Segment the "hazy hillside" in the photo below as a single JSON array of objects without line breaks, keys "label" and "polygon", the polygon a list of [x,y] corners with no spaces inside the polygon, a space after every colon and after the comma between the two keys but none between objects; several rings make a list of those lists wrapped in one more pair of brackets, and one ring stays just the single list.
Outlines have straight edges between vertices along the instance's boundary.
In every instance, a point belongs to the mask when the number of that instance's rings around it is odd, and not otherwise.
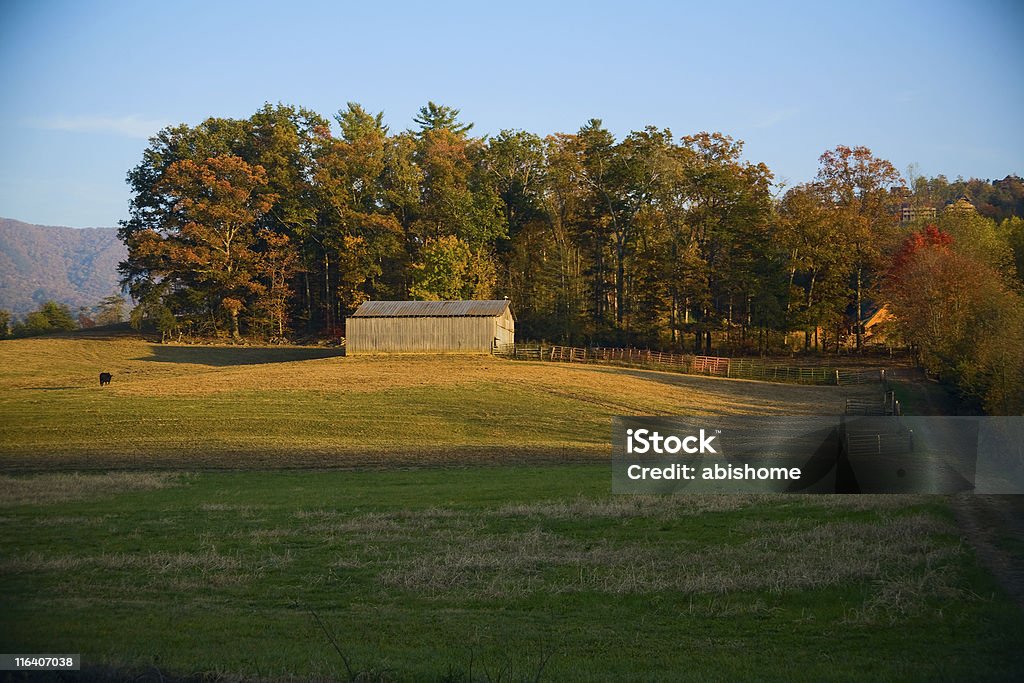
[{"label": "hazy hillside", "polygon": [[35,225],[0,217],[0,309],[23,313],[35,309],[39,303],[51,299],[68,304],[74,312],[80,306],[92,307],[104,297],[118,292],[116,265],[127,256],[125,246],[117,239],[116,228],[73,228]]}]

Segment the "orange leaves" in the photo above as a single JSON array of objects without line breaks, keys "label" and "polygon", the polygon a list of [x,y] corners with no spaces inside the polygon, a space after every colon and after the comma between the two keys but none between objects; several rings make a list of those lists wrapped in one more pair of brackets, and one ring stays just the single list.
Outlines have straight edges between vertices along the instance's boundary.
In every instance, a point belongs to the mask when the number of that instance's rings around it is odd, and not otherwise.
[{"label": "orange leaves", "polygon": [[222,307],[233,315],[236,315],[245,308],[243,302],[235,298],[229,297],[225,297],[221,302]]},{"label": "orange leaves", "polygon": [[270,209],[277,196],[266,192],[267,174],[262,166],[249,164],[239,157],[231,155],[221,155],[198,162],[186,159],[175,162],[170,165],[157,185],[158,189],[170,196],[174,200],[176,209],[198,223],[207,219],[215,219],[209,222],[227,221],[250,223]]},{"label": "orange leaves", "polygon": [[901,247],[894,257],[889,276],[897,280],[901,278],[909,263],[915,254],[927,248],[936,248],[944,250],[955,241],[952,236],[944,232],[934,225],[929,224],[922,231],[913,233],[906,238]]}]

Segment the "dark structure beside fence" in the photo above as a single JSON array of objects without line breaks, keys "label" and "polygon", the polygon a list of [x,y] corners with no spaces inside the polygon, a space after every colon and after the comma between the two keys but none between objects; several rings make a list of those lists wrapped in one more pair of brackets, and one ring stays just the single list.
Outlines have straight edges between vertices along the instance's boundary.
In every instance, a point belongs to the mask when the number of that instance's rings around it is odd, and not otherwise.
[{"label": "dark structure beside fence", "polygon": [[496,347],[495,355],[511,358],[574,363],[599,363],[651,368],[691,374],[743,379],[824,385],[851,385],[884,381],[884,369],[848,369],[831,367],[797,367],[772,364],[752,359],[699,356],[629,348],[589,348],[531,344],[509,344]]}]

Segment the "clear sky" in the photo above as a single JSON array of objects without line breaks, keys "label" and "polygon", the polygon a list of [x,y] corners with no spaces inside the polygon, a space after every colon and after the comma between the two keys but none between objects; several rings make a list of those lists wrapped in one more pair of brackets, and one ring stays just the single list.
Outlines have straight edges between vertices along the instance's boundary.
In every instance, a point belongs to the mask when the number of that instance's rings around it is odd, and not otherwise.
[{"label": "clear sky", "polygon": [[349,100],[381,112],[394,131],[410,127],[418,108],[430,100],[458,108],[480,135],[514,127],[538,133],[574,132],[591,117],[601,118],[618,137],[652,123],[678,135],[717,130],[746,141],[745,157],[764,162],[789,185],[813,178],[820,153],[839,144],[867,146],[903,171],[913,162],[923,174],[997,179],[1024,169],[1024,1],[912,2],[646,2],[421,2],[120,2],[0,0],[0,216],[36,223],[78,226],[112,226],[127,213],[126,172],[139,161],[148,137],[167,124],[196,124],[208,116],[247,117],[266,101],[302,105],[329,117]]}]

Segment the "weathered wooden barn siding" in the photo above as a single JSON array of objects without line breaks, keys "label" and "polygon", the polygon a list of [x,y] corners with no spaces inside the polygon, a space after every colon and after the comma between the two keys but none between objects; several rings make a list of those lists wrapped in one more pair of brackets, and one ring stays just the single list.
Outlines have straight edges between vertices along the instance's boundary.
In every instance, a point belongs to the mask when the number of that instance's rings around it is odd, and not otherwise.
[{"label": "weathered wooden barn siding", "polygon": [[497,336],[499,343],[510,343],[514,338],[514,329],[508,329],[508,322],[495,317],[399,317],[395,318],[371,317],[351,317],[346,322],[347,353],[428,352],[472,352],[489,353],[493,342]]},{"label": "weathered wooden barn siding", "polygon": [[514,343],[514,318],[507,300],[463,300],[459,301],[366,301],[346,321],[347,354],[419,352],[489,353],[495,344],[502,345]]},{"label": "weathered wooden barn siding", "polygon": [[497,344],[502,345],[513,344],[515,340],[514,329],[514,320],[510,309],[507,309],[502,315],[493,319],[495,326],[493,337],[497,339]]}]

